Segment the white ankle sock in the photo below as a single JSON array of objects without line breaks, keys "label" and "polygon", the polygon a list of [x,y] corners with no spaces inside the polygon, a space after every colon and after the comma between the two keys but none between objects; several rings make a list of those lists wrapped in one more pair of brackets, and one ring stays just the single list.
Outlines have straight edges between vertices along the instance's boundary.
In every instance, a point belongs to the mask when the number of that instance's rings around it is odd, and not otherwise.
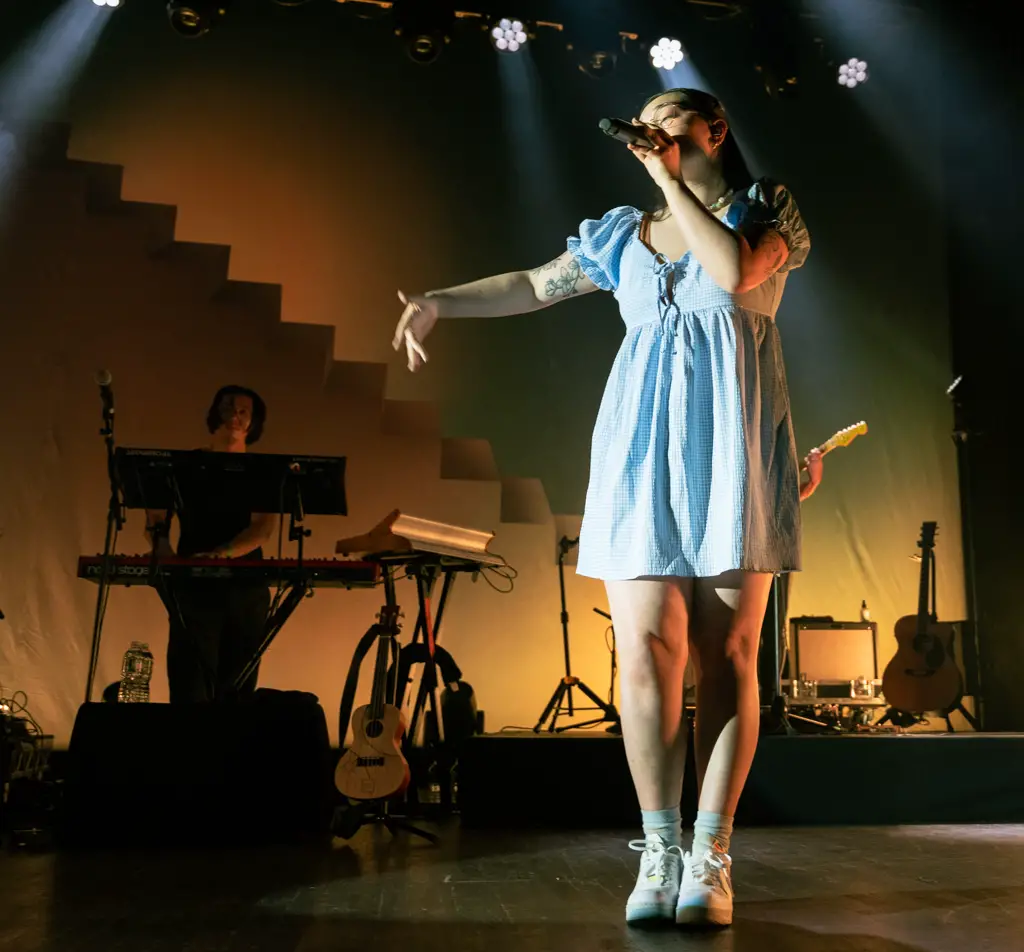
[{"label": "white ankle sock", "polygon": [[659,834],[667,846],[681,846],[681,821],[680,806],[668,809],[648,811],[641,810],[644,835]]},{"label": "white ankle sock", "polygon": [[733,817],[698,810],[694,828],[694,835],[692,851],[694,857],[698,859],[714,846],[723,852],[728,852],[733,828]]}]

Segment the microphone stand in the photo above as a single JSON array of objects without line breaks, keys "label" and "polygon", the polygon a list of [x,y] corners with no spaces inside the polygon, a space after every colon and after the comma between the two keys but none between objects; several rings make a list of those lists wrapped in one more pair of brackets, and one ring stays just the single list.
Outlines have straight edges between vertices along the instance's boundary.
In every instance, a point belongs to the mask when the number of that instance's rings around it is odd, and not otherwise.
[{"label": "microphone stand", "polygon": [[969,637],[973,658],[974,684],[967,684],[968,692],[974,696],[977,718],[967,718],[976,730],[980,730],[985,721],[982,639],[979,632],[979,619],[976,580],[975,536],[973,518],[970,438],[973,432],[969,424],[963,377],[959,375],[945,391],[953,403],[953,428],[952,437],[956,450],[959,491],[961,506],[961,531],[968,621],[966,637]]},{"label": "microphone stand", "polygon": [[[551,721],[548,730],[553,733],[608,722],[612,724],[611,733],[621,732],[619,715],[614,706],[601,700],[581,679],[572,675],[571,670],[568,622],[570,617],[567,611],[564,576],[564,560],[570,549],[578,544],[579,538],[571,540],[564,536],[559,542],[558,564],[561,604],[561,617],[565,673],[534,728],[534,733],[539,733],[550,715]],[[601,710],[601,716],[585,722],[556,728],[556,722],[562,714],[572,717],[577,710]],[[596,706],[589,708],[574,708],[572,690],[575,687]]]},{"label": "microphone stand", "polygon": [[105,441],[108,477],[110,489],[104,548],[102,558],[92,636],[92,641],[84,702],[90,703],[98,662],[101,634],[105,614],[111,568],[111,560],[117,536],[125,524],[125,514],[122,490],[115,460],[114,445],[114,409],[112,403],[103,410],[103,426],[99,432]]}]

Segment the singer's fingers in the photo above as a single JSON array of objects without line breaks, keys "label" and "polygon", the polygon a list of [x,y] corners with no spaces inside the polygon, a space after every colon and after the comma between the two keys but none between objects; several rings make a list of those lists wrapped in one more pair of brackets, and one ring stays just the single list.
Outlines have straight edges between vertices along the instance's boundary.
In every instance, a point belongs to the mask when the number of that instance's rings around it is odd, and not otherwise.
[{"label": "singer's fingers", "polygon": [[393,347],[396,351],[400,348],[412,311],[407,307],[403,313],[397,325],[393,339]]},{"label": "singer's fingers", "polygon": [[407,330],[406,333],[406,341],[408,346],[416,353],[417,353],[424,363],[428,360],[427,355],[425,350],[422,345],[411,332]]},{"label": "singer's fingers", "polygon": [[419,350],[415,349],[411,343],[407,341],[407,363],[408,369],[412,372],[416,371],[427,361],[421,347]]}]

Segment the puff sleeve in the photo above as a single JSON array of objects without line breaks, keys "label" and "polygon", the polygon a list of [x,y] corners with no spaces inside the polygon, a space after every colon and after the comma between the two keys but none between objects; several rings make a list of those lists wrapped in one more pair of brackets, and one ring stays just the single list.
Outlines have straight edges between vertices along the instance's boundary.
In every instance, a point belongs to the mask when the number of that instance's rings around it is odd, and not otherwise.
[{"label": "puff sleeve", "polygon": [[581,223],[578,236],[568,237],[567,248],[579,263],[582,270],[597,287],[606,291],[615,291],[619,285],[621,261],[625,247],[635,228],[637,217],[636,210],[626,205],[608,211],[600,220],[587,219]]},{"label": "puff sleeve", "polygon": [[769,210],[769,225],[782,236],[789,250],[789,256],[778,272],[785,273],[800,267],[804,264],[809,253],[811,244],[808,230],[792,195],[784,185],[774,185],[765,197]]}]

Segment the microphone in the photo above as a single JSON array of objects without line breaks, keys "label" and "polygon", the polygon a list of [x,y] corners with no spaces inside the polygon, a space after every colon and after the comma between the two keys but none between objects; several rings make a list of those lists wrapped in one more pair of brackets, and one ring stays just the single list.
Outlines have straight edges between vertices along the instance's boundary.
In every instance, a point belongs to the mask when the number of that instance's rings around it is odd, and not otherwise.
[{"label": "microphone", "polygon": [[94,376],[94,380],[100,389],[100,393],[103,405],[103,412],[104,418],[109,418],[113,416],[114,412],[114,400],[111,386],[112,382],[112,374],[107,370],[103,369],[96,372]]},{"label": "microphone", "polygon": [[621,142],[644,148],[654,148],[656,144],[647,132],[646,127],[638,126],[624,120],[615,118],[603,118],[599,124],[599,128],[607,135]]}]

